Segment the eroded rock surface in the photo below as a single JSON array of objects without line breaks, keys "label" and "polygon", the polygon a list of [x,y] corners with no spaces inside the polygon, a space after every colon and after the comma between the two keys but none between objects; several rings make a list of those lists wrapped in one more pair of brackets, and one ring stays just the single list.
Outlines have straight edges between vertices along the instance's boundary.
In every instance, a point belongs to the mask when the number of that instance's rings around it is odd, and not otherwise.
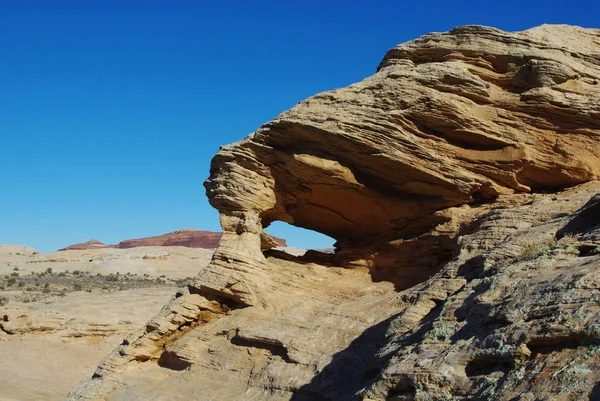
[{"label": "eroded rock surface", "polygon": [[127,335],[156,314],[173,295],[179,285],[209,262],[213,250],[182,247],[144,247],[128,249],[108,249],[74,250],[41,254],[35,249],[17,245],[0,245],[0,400],[63,400],[74,385],[94,373],[98,361],[120,344]]},{"label": "eroded rock surface", "polygon": [[[214,158],[206,188],[211,204],[219,210],[224,234],[210,264],[155,317],[104,360],[93,377],[73,390],[70,399],[163,399],[190,398],[208,400],[428,400],[432,399],[567,400],[599,397],[600,313],[596,272],[600,259],[596,201],[591,198],[600,191],[600,152],[600,30],[563,26],[543,26],[515,34],[478,26],[466,26],[441,34],[429,34],[388,51],[375,75],[349,87],[316,95],[277,117],[240,142],[222,148]],[[308,252],[301,258],[263,250],[264,228],[276,219],[321,232],[337,239],[335,254]]]}]

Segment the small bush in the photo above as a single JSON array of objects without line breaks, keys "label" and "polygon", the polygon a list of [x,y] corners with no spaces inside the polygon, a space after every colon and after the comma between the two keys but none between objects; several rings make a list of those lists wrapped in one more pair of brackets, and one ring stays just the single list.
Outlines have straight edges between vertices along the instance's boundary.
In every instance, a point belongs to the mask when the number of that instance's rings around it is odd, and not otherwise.
[{"label": "small bush", "polygon": [[9,300],[7,297],[1,296],[0,297],[0,306],[4,306],[4,305],[8,304]]}]

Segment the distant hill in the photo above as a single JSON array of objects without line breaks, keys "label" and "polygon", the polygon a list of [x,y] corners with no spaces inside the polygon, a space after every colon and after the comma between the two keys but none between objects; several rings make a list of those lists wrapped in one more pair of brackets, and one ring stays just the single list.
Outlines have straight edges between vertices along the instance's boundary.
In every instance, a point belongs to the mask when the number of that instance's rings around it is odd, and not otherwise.
[{"label": "distant hill", "polygon": [[[122,249],[146,246],[181,246],[193,248],[200,248],[213,249],[217,247],[222,235],[222,232],[216,232],[202,231],[194,229],[182,229],[161,235],[135,239],[124,240],[115,245],[106,245],[101,242],[94,239],[83,243],[74,244],[58,250],[60,251],[71,250],[80,250],[106,248],[117,248]],[[286,240],[276,237],[272,237],[279,246],[287,246]]]},{"label": "distant hill", "polygon": [[70,250],[83,250],[92,249],[105,248],[108,246],[97,240],[93,239],[90,240],[86,242],[74,244],[64,248],[60,249],[59,250],[59,251]]}]

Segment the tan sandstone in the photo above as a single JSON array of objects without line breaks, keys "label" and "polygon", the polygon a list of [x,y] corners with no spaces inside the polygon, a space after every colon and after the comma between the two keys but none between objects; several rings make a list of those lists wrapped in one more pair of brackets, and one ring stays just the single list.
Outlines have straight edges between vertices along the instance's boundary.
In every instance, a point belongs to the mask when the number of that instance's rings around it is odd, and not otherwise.
[{"label": "tan sandstone", "polygon": [[[206,186],[210,203],[220,211],[224,235],[210,263],[147,324],[129,335],[99,366],[93,376],[75,388],[68,399],[331,400],[430,400],[434,399],[573,400],[600,398],[599,376],[600,316],[598,289],[600,199],[590,199],[599,192],[600,156],[600,30],[558,25],[547,25],[514,34],[479,26],[459,27],[447,33],[429,34],[388,51],[375,75],[351,86],[310,97],[239,142],[222,148],[213,160]],[[276,219],[321,232],[337,239],[335,254],[312,252],[300,257],[260,249],[263,229]]]}]

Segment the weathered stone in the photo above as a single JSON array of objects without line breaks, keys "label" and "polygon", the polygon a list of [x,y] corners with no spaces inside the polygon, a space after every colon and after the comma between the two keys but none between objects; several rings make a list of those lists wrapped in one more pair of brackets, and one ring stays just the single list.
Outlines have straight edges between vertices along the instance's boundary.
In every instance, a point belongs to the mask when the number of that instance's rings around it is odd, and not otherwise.
[{"label": "weathered stone", "polygon": [[[478,26],[459,27],[447,33],[429,34],[388,51],[375,75],[346,88],[319,94],[298,104],[238,143],[223,147],[214,158],[206,188],[210,203],[219,210],[224,234],[210,264],[201,270],[185,293],[172,300],[148,326],[109,356],[91,379],[74,389],[69,399],[182,398],[244,400],[346,400],[517,399],[592,399],[599,396],[600,309],[594,272],[600,261],[593,245],[600,245],[597,225],[575,223],[596,207],[591,203],[578,212],[600,189],[600,119],[600,30],[555,25],[514,33]],[[325,265],[318,259],[261,251],[264,228],[277,219],[335,237],[337,249]],[[557,235],[570,225],[577,224],[576,235]],[[139,350],[147,360],[134,359],[129,349]],[[203,316],[209,302],[221,310]]]}]

